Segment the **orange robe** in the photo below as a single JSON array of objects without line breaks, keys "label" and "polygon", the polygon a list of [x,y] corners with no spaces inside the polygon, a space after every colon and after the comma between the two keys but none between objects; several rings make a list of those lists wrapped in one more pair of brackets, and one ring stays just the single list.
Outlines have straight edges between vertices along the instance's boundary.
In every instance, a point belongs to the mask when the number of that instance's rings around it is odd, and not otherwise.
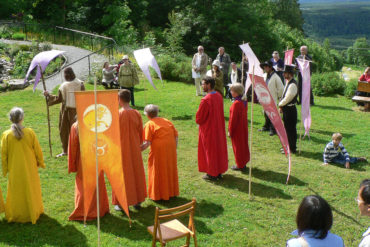
[{"label": "orange robe", "polygon": [[[69,138],[68,153],[68,173],[77,172],[75,180],[75,208],[71,215],[69,216],[69,220],[77,220],[84,221],[84,195],[83,184],[82,169],[78,131],[78,127],[77,122],[72,125],[70,132]],[[107,213],[109,213],[109,206],[108,197],[106,189],[104,177],[104,173],[102,171],[99,177],[99,188],[100,210],[100,217],[104,216]],[[87,214],[86,220],[92,220],[97,218],[96,192],[94,192],[94,198]]]},{"label": "orange robe", "polygon": [[144,127],[144,141],[151,141],[151,146],[148,161],[148,189],[149,197],[153,200],[167,200],[171,197],[179,195],[178,175],[177,168],[177,162],[176,139],[178,135],[177,131],[172,123],[167,119],[156,117],[147,122]]},{"label": "orange robe", "polygon": [[[124,174],[127,199],[128,206],[135,205],[144,201],[147,196],[145,172],[142,159],[141,148],[143,128],[141,114],[136,110],[125,110],[121,109],[119,112],[120,134],[121,143],[122,165]],[[112,205],[118,205],[119,203],[113,192],[112,193]]]}]

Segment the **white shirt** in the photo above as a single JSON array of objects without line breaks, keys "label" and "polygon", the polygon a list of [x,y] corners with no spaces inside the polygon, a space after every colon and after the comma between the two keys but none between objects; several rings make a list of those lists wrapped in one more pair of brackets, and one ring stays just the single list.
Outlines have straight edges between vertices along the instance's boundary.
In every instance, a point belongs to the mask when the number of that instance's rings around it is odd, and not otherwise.
[{"label": "white shirt", "polygon": [[234,72],[234,70],[231,71],[231,83],[233,84],[237,83],[238,77],[237,68]]},{"label": "white shirt", "polygon": [[366,232],[362,235],[363,237],[363,238],[360,244],[359,243],[359,247],[370,247],[370,227],[369,227]]}]

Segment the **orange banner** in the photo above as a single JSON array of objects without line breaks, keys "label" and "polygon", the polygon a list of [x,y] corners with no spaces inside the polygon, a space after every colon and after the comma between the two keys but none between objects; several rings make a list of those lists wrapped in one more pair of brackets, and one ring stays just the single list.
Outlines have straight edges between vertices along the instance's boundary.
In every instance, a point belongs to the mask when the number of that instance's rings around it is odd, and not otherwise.
[{"label": "orange banner", "polygon": [[[122,165],[120,135],[118,105],[118,90],[110,90],[108,91],[97,91],[97,110],[95,113],[95,108],[94,91],[75,92],[76,106],[77,114],[79,125],[79,135],[82,166],[84,198],[84,213],[86,218],[90,204],[97,203],[92,201],[96,188],[96,154],[98,158],[98,168],[99,174],[104,171],[120,204],[129,218],[129,213],[126,196],[124,175]],[[95,123],[95,118],[97,118],[97,128],[98,138],[96,144]]]}]

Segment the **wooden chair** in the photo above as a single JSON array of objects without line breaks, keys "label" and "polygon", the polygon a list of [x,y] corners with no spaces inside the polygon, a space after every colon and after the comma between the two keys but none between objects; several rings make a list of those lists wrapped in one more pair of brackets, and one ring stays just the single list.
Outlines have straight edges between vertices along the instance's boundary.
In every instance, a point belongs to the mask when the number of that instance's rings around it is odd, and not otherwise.
[{"label": "wooden chair", "polygon": [[[364,96],[354,96],[351,101],[364,103],[365,107],[364,108],[365,111],[370,111],[370,97],[367,97],[366,95]],[[359,81],[358,84],[357,91],[359,92],[370,93],[370,83],[364,82]]]},{"label": "wooden chair", "polygon": [[[188,247],[190,244],[190,237],[193,237],[194,241],[194,246],[197,247],[197,243],[195,231],[194,220],[194,215],[196,200],[194,197],[191,202],[185,204],[177,207],[161,210],[157,207],[155,211],[155,216],[154,225],[147,228],[149,232],[153,237],[152,243],[152,247],[155,247],[157,241],[161,243],[161,247],[165,246],[167,242],[181,238],[186,236],[186,243],[183,247]],[[189,214],[189,218],[188,227],[184,225],[178,220],[176,218],[183,216]],[[167,221],[163,223],[160,222]]]}]

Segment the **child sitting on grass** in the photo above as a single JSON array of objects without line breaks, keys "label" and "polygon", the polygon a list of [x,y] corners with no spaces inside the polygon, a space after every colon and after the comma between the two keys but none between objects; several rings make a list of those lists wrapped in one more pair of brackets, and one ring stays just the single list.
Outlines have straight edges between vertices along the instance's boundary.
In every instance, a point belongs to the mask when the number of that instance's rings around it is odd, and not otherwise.
[{"label": "child sitting on grass", "polygon": [[353,164],[358,162],[359,161],[366,161],[366,158],[362,157],[357,158],[355,157],[350,157],[346,150],[341,142],[343,136],[339,133],[334,133],[332,137],[332,141],[327,144],[324,151],[323,157],[324,163],[323,165],[328,165],[328,163],[333,163],[343,165],[348,169],[350,168],[350,164]]}]

